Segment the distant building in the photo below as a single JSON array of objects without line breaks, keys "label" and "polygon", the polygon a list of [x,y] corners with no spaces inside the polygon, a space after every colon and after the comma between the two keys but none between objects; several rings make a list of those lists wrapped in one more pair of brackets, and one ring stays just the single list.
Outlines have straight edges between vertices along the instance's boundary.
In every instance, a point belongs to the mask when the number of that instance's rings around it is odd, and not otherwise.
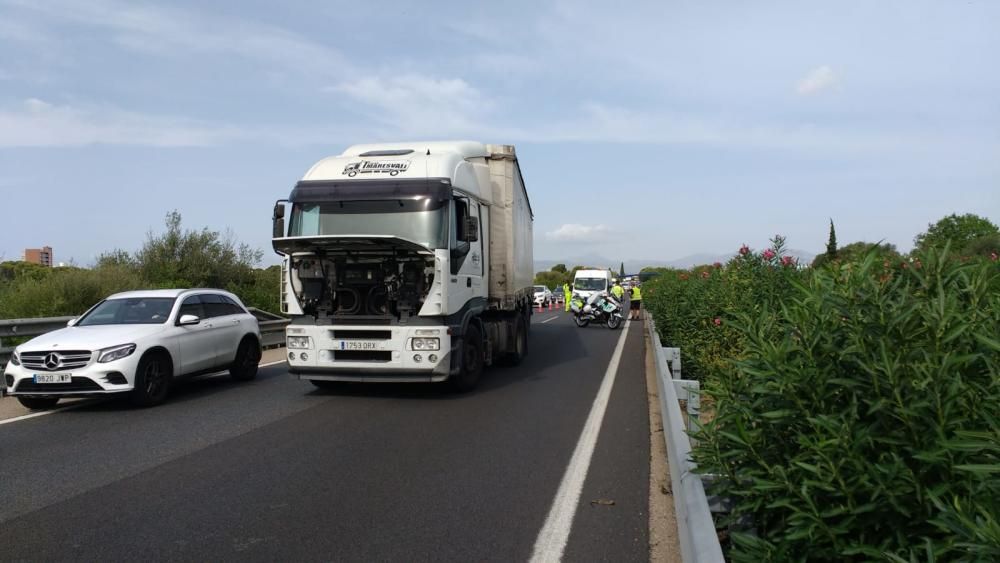
[{"label": "distant building", "polygon": [[37,264],[48,267],[53,267],[53,253],[51,247],[46,246],[40,249],[25,249],[24,256],[24,261]]}]

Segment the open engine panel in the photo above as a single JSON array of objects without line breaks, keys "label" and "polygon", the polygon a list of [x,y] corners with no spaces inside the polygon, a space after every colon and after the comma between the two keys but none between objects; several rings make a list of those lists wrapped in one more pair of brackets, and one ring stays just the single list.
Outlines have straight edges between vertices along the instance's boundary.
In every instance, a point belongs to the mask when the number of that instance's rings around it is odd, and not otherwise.
[{"label": "open engine panel", "polygon": [[433,283],[434,261],[415,254],[406,256],[337,257],[311,256],[295,256],[291,258],[290,277],[292,288],[304,312],[318,319],[349,316],[362,316],[403,319],[418,314]]}]

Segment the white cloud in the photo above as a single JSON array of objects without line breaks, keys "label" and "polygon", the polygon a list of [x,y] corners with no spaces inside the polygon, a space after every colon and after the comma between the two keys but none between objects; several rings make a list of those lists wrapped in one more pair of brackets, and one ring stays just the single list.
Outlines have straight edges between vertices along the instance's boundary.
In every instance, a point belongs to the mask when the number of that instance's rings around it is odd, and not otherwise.
[{"label": "white cloud", "polygon": [[234,127],[206,123],[184,118],[136,113],[108,107],[78,107],[66,105],[54,105],[36,98],[23,100],[19,107],[0,107],[0,148],[23,147],[82,146],[96,144],[140,145],[168,147],[211,146],[245,135]]},{"label": "white cloud", "polygon": [[812,95],[831,88],[839,82],[839,78],[832,68],[826,65],[824,65],[811,70],[801,79],[797,83],[796,90],[799,95]]},{"label": "white cloud", "polygon": [[609,237],[613,235],[613,231],[607,226],[602,224],[594,225],[571,224],[564,224],[555,230],[550,232],[546,233],[546,238],[551,241],[560,242],[595,242],[606,241]]},{"label": "white cloud", "polygon": [[344,94],[357,103],[369,106],[372,118],[390,127],[394,133],[403,135],[420,134],[435,134],[440,135],[470,133],[482,129],[481,121],[485,113],[493,106],[493,102],[461,78],[435,78],[413,74],[388,78],[370,77],[325,88],[324,91]]},{"label": "white cloud", "polygon": [[39,13],[48,18],[108,30],[113,41],[129,50],[144,52],[166,57],[185,57],[209,54],[240,57],[286,71],[295,70],[304,75],[317,76],[339,75],[348,67],[347,59],[337,50],[280,27],[253,22],[235,17],[215,17],[166,5],[159,6],[106,0],[89,0],[85,2],[58,0],[39,2],[24,0],[3,0],[3,3]]}]

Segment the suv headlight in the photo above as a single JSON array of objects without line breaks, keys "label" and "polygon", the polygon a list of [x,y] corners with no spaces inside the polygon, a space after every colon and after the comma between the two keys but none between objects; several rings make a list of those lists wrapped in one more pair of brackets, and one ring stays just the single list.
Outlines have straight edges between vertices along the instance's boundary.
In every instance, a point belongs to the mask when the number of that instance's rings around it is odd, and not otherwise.
[{"label": "suv headlight", "polygon": [[307,336],[286,336],[286,347],[289,349],[307,349],[311,348],[311,338]]},{"label": "suv headlight", "polygon": [[416,351],[436,351],[440,349],[440,338],[413,338],[411,341],[411,348]]},{"label": "suv headlight", "polygon": [[136,346],[135,344],[125,344],[99,350],[98,363],[106,363],[122,359],[134,353]]},{"label": "suv headlight", "polygon": [[15,366],[20,366],[20,361],[19,354],[18,350],[15,349],[12,354],[11,356],[10,363],[14,365]]}]

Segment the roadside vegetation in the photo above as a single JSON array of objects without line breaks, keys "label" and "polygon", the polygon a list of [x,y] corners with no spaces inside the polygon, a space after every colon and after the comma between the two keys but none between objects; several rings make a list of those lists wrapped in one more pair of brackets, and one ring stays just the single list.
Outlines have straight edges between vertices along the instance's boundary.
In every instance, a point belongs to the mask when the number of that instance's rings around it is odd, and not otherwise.
[{"label": "roadside vegetation", "polygon": [[681,347],[687,376],[699,379],[715,416],[694,434],[699,439],[694,454],[702,472],[718,475],[714,491],[734,501],[732,510],[720,525],[729,531],[729,557],[735,561],[1000,561],[1000,237],[996,226],[980,217],[951,215],[916,237],[914,252],[902,256],[891,245],[859,243],[838,247],[832,222],[828,250],[808,268],[783,255],[784,240],[777,236],[763,252],[744,247],[727,263],[665,272],[647,284],[644,296],[665,344]]},{"label": "roadside vegetation", "polygon": [[102,254],[91,268],[70,267],[50,268],[23,262],[0,262],[0,319],[79,315],[105,297],[116,292],[136,289],[206,287],[226,289],[237,295],[249,306],[272,312],[279,312],[280,267],[258,268],[264,253],[245,244],[236,242],[231,235],[209,230],[184,230],[181,215],[175,211],[167,214],[163,233],[149,233],[144,244],[134,251],[118,249]]}]

